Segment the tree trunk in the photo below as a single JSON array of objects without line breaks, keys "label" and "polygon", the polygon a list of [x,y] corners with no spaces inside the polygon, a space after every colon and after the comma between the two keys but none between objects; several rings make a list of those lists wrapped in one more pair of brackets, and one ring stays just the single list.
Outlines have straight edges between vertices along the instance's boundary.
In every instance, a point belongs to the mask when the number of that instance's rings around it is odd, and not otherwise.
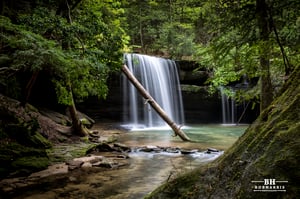
[{"label": "tree trunk", "polygon": [[25,103],[24,101],[25,105],[29,100],[33,87],[39,74],[39,71],[37,71],[33,73],[29,81],[26,86],[25,91]]},{"label": "tree trunk", "polygon": [[79,118],[77,112],[74,100],[73,101],[73,96],[71,88],[68,89],[70,89],[69,91],[72,96],[71,97],[72,101],[68,108],[72,122],[72,126],[73,130],[74,133],[80,136],[87,136],[88,134],[88,130],[84,127]]},{"label": "tree trunk", "polygon": [[140,39],[141,49],[143,53],[145,52],[144,48],[143,33],[142,18],[143,14],[142,16],[142,6],[140,1],[139,10],[139,27]]},{"label": "tree trunk", "polygon": [[288,76],[290,74],[291,70],[289,60],[285,52],[283,45],[281,43],[279,35],[277,31],[277,29],[275,25],[271,11],[271,9],[269,9],[270,21],[269,19],[270,23],[270,29],[273,29],[278,46],[279,45],[283,60],[285,69],[285,75]]},{"label": "tree trunk", "polygon": [[266,0],[256,0],[256,4],[257,24],[258,24],[260,40],[262,41],[262,45],[260,55],[260,69],[262,74],[261,75],[261,85],[260,106],[260,110],[261,112],[270,105],[273,100],[273,92],[270,74],[270,63],[269,58],[270,50],[268,40],[269,42],[270,27],[268,21],[267,5],[265,1]]},{"label": "tree trunk", "polygon": [[175,122],[171,120],[165,112],[160,106],[151,96],[146,90],[134,76],[131,72],[126,65],[123,65],[122,70],[123,72],[129,80],[136,88],[140,93],[154,109],[167,124],[171,127],[175,134],[176,135],[177,135],[184,141],[191,141],[189,137],[181,130]]},{"label": "tree trunk", "polygon": [[[81,136],[86,136],[88,135],[88,131],[83,125],[78,116],[73,96],[72,88],[71,85],[70,80],[66,80],[68,84],[68,91],[71,96],[71,103],[68,107],[68,108],[72,122],[73,133],[78,135]],[[61,0],[58,8],[55,14],[61,16],[67,20],[69,24],[72,24],[71,11],[71,6],[73,10],[81,1],[82,0],[77,0],[72,6],[72,1],[66,0]],[[62,50],[67,50],[71,48],[70,43],[65,39],[69,36],[65,35],[63,40],[62,41]],[[62,33],[65,34],[67,33]]]}]

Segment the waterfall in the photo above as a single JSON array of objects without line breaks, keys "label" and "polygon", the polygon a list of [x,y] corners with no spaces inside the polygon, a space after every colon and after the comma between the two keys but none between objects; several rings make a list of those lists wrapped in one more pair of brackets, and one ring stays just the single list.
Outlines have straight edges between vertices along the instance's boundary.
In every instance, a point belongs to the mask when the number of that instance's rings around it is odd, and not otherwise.
[{"label": "waterfall", "polygon": [[222,108],[222,123],[225,124],[235,124],[236,122],[236,105],[235,100],[227,96],[222,86],[220,89],[221,94]]},{"label": "waterfall", "polygon": [[[178,124],[184,124],[184,117],[183,106],[180,87],[178,73],[175,62],[171,60],[145,55],[135,54],[124,54],[125,58],[126,64],[130,70],[149,93],[164,110],[172,120]],[[167,126],[165,122],[160,117],[137,91],[133,85],[123,75],[123,98],[124,122],[131,128],[158,127]]]}]

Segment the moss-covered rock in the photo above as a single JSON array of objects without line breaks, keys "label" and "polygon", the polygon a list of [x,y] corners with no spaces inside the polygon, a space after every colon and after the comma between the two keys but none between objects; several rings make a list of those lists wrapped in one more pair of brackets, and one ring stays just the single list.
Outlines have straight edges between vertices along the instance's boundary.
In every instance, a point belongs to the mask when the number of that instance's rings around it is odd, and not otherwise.
[{"label": "moss-covered rock", "polygon": [[[300,71],[298,66],[293,73],[289,80],[282,89],[282,93],[259,117],[246,131],[232,147],[221,157],[211,164],[176,179],[160,187],[146,198],[210,198],[298,198],[300,194],[300,172],[299,167],[300,153]],[[284,186],[285,191],[279,192],[268,191],[264,192],[254,191],[256,185],[264,185],[264,179],[275,179],[275,181],[286,181],[285,184],[275,183],[278,186]],[[252,181],[263,181],[263,184],[256,184]]]},{"label": "moss-covered rock", "polygon": [[45,149],[39,149],[22,145],[15,142],[11,141],[6,143],[2,143],[0,147],[0,159],[1,163],[0,168],[0,177],[5,177],[9,175],[24,175],[47,168],[49,161],[48,156]]},{"label": "moss-covered rock", "polygon": [[48,158],[44,156],[40,157],[32,156],[25,156],[27,157],[22,157],[18,158],[14,161],[11,163],[12,169],[17,171],[17,174],[29,174],[33,172],[42,170],[47,168],[49,164],[49,160]]},{"label": "moss-covered rock", "polygon": [[51,147],[51,143],[44,137],[40,134],[40,127],[37,118],[38,116],[35,109],[31,106],[20,106],[20,103],[14,100],[1,95],[0,96],[0,163],[0,178],[15,175],[13,176],[27,174],[46,168],[49,164],[48,153],[45,151]]}]

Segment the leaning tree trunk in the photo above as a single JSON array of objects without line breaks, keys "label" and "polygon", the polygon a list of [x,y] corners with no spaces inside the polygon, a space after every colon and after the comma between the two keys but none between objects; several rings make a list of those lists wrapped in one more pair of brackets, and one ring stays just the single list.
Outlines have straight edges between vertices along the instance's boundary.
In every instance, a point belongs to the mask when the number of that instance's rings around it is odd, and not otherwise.
[{"label": "leaning tree trunk", "polygon": [[190,139],[179,127],[175,122],[171,120],[165,112],[160,106],[151,96],[146,90],[134,76],[125,64],[124,64],[122,68],[123,73],[126,75],[129,80],[136,88],[140,93],[154,109],[167,124],[171,127],[175,134],[176,135],[177,135],[184,141],[190,141]]},{"label": "leaning tree trunk", "polygon": [[69,91],[71,95],[71,103],[68,107],[68,108],[72,122],[72,126],[74,134],[76,134],[80,136],[86,136],[88,135],[88,131],[84,126],[80,120],[78,116],[75,104],[73,97],[72,90],[73,89],[69,88],[70,89]]}]

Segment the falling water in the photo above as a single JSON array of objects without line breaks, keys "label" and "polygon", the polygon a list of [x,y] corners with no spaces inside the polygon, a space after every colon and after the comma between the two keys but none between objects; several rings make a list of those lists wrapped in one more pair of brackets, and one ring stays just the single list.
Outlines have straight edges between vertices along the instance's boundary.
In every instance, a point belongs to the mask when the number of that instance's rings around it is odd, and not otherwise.
[{"label": "falling water", "polygon": [[[125,60],[129,69],[149,93],[164,110],[171,119],[178,124],[184,124],[183,106],[178,75],[178,72],[174,61],[145,55],[135,54],[125,54]],[[123,80],[124,118],[125,123],[131,128],[157,127],[166,126],[165,122],[158,115],[147,102],[137,91],[131,83],[123,76]]]},{"label": "falling water", "polygon": [[227,96],[222,87],[220,90],[221,91],[222,109],[222,123],[225,124],[235,124],[236,122],[236,107],[235,100]]}]

